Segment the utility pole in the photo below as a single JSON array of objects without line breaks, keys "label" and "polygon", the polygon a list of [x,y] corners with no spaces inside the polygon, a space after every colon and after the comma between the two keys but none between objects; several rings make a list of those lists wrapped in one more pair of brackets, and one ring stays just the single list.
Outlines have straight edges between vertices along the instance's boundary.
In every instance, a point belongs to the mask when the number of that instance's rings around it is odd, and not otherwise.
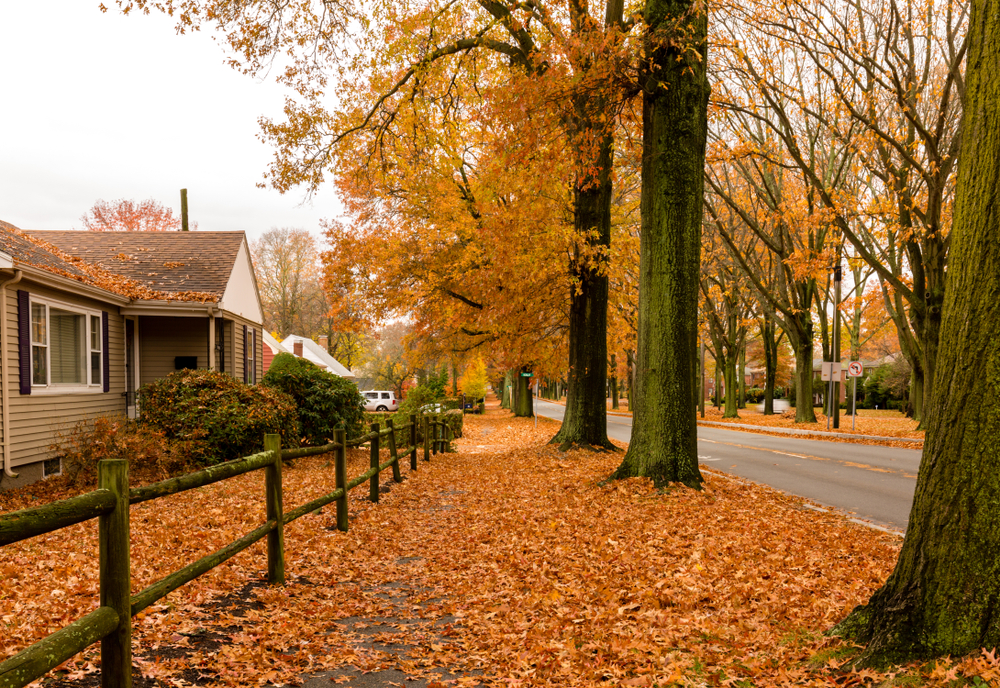
[{"label": "utility pole", "polygon": [[182,231],[189,231],[188,213],[187,190],[186,188],[180,190],[181,198],[181,211]]}]

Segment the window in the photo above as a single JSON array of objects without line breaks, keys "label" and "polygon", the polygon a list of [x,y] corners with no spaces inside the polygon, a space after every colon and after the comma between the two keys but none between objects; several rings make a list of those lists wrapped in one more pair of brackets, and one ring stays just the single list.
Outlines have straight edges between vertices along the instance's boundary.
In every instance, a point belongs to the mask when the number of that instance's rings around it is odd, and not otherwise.
[{"label": "window", "polygon": [[256,384],[256,379],[255,352],[256,348],[256,334],[254,328],[247,328],[245,331],[244,343],[245,349],[245,382],[248,384]]},{"label": "window", "polygon": [[33,387],[94,387],[102,385],[103,359],[102,319],[99,314],[52,302],[31,300],[31,374]]},{"label": "window", "polygon": [[377,400],[379,396],[377,392],[367,392],[366,394],[365,392],[365,398],[373,400]]},{"label": "window", "polygon": [[383,392],[381,395],[382,399],[390,399],[390,394],[387,392]]}]

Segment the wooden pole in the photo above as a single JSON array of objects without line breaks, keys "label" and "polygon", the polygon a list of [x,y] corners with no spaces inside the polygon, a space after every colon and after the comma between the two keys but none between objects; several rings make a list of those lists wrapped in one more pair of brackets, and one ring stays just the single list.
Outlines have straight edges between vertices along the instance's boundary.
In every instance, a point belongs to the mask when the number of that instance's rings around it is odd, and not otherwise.
[{"label": "wooden pole", "polygon": [[424,457],[424,461],[430,461],[430,445],[431,441],[430,434],[430,428],[429,417],[425,415],[422,418],[423,441]]},{"label": "wooden pole", "polygon": [[410,455],[410,469],[413,471],[417,470],[417,416],[414,414],[410,414],[410,440],[409,444],[412,448]]},{"label": "wooden pole", "polygon": [[393,481],[397,483],[402,482],[402,478],[399,465],[399,459],[397,451],[397,446],[394,426],[392,418],[386,421],[390,432],[388,435],[390,450],[390,456],[392,460]]},{"label": "wooden pole", "polygon": [[338,530],[348,532],[348,496],[346,488],[346,432],[342,427],[335,430],[335,440],[338,446],[335,452],[335,477],[336,487],[344,491],[341,497],[336,500],[337,526]]},{"label": "wooden pole", "polygon": [[131,688],[132,683],[131,638],[131,603],[128,462],[124,460],[112,460],[101,460],[98,465],[98,478],[99,488],[112,492],[116,498],[114,511],[99,517],[99,548],[100,606],[112,608],[118,615],[118,627],[101,641],[102,688]]},{"label": "wooden pole", "polygon": [[[373,423],[370,427],[370,432],[375,434],[370,444],[371,449],[370,458],[370,468],[377,468],[380,462],[380,445],[378,433],[380,429],[378,423]],[[377,470],[370,479],[370,501],[374,503],[379,503],[379,474]]]},{"label": "wooden pole", "polygon": [[181,198],[181,211],[182,231],[189,231],[188,211],[187,190],[186,188],[180,190]]},{"label": "wooden pole", "polygon": [[432,448],[432,454],[436,456],[439,451],[439,447],[440,443],[439,434],[440,429],[439,424],[437,420],[431,421],[431,426],[433,435]]},{"label": "wooden pole", "polygon": [[266,516],[268,521],[276,522],[276,528],[267,535],[268,568],[268,584],[273,585],[285,585],[285,567],[284,550],[281,441],[280,434],[264,434],[264,449],[273,454],[273,463],[265,467]]}]

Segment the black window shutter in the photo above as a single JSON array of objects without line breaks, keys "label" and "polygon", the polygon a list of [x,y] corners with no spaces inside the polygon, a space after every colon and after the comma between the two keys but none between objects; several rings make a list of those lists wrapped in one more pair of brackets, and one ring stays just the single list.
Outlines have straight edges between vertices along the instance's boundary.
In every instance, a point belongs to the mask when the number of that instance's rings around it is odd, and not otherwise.
[{"label": "black window shutter", "polygon": [[244,323],[243,328],[243,362],[244,382],[249,383],[248,358],[248,328]]},{"label": "black window shutter", "polygon": [[257,349],[256,345],[257,341],[256,330],[251,327],[250,332],[252,340],[253,363],[252,376],[252,383],[257,384]]},{"label": "black window shutter", "polygon": [[30,330],[31,322],[29,292],[22,290],[18,290],[18,327],[20,392],[23,395],[31,395],[31,343]]},{"label": "black window shutter", "polygon": [[102,364],[103,392],[107,394],[110,390],[110,372],[109,365],[110,361],[109,342],[109,314],[105,310],[102,314]]}]

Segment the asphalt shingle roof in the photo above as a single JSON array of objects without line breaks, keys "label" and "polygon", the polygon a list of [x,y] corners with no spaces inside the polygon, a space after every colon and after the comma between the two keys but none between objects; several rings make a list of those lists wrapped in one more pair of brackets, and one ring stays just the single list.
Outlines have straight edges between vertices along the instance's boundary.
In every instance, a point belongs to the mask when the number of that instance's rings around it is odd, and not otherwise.
[{"label": "asphalt shingle roof", "polygon": [[26,263],[45,269],[68,273],[84,280],[89,281],[88,275],[69,262],[22,236],[18,228],[4,221],[0,221],[0,249],[8,253],[17,260]]},{"label": "asphalt shingle roof", "polygon": [[223,296],[244,238],[244,232],[107,232],[33,230],[25,232],[31,236],[49,242],[66,253],[102,267],[112,273],[137,280],[158,291],[167,292],[200,292]]}]

